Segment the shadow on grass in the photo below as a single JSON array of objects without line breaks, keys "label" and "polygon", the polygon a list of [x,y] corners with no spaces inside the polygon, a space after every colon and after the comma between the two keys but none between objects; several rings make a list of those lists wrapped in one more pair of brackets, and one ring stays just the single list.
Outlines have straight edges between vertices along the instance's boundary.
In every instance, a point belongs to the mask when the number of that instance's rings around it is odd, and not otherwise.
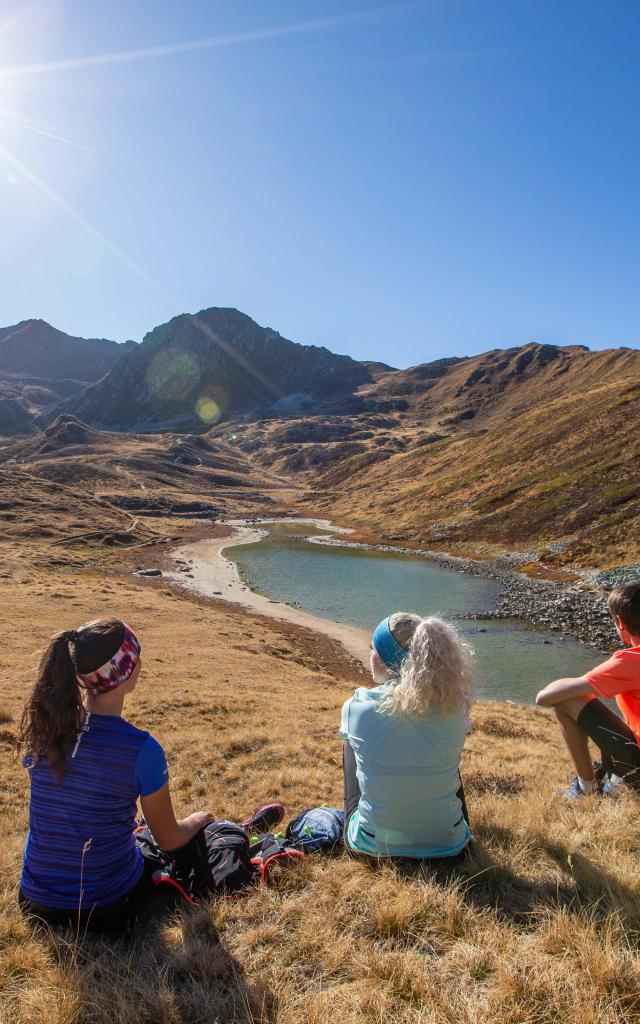
[{"label": "shadow on grass", "polygon": [[[571,911],[587,910],[597,918],[603,918],[612,913],[617,915],[628,933],[640,935],[640,906],[635,892],[584,854],[538,834],[530,837],[527,850],[531,857],[530,872],[519,873],[509,866],[509,852],[521,840],[520,836],[503,827],[476,826],[474,830],[474,841],[461,857],[432,862],[403,859],[394,860],[394,867],[400,876],[409,879],[421,879],[445,886],[457,885],[466,903],[480,909],[491,909],[501,918],[528,929],[536,926],[536,920],[544,910],[556,911],[563,906]],[[368,870],[376,870],[376,862],[372,859],[368,864]]]},{"label": "shadow on grass", "polygon": [[89,933],[78,937],[69,930],[47,930],[48,950],[61,969],[64,993],[73,995],[78,1005],[77,1020],[94,1024],[154,1024],[187,1021],[192,1024],[271,1024],[276,1018],[275,998],[261,982],[248,981],[241,965],[221,942],[212,917],[212,908],[203,907],[184,908],[147,926],[118,938],[109,938]]}]

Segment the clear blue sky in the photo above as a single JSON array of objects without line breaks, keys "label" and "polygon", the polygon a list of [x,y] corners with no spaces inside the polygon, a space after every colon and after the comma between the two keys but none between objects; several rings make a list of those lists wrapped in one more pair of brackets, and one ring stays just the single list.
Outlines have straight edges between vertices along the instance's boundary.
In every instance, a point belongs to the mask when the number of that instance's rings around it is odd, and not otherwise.
[{"label": "clear blue sky", "polygon": [[137,339],[175,314],[214,305],[235,306],[294,340],[400,366],[537,340],[594,347],[639,346],[640,182],[640,4],[635,0],[442,0],[403,3],[350,0],[180,0],[108,0],[0,0],[0,326],[39,316],[71,334]]}]

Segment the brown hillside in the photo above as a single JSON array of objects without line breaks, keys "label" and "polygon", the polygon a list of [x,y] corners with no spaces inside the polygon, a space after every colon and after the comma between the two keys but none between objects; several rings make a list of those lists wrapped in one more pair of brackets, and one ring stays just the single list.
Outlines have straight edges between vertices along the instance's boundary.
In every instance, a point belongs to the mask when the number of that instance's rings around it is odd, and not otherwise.
[{"label": "brown hillside", "polygon": [[[544,553],[551,544],[554,560],[607,567],[640,560],[640,486],[637,481],[640,453],[640,351],[623,349],[592,353],[578,346],[531,345],[462,359],[447,359],[397,372],[378,365],[374,377],[352,394],[337,393],[309,417],[270,411],[268,418],[228,420],[203,435],[118,433],[94,429],[67,413],[36,434],[37,422],[0,387],[0,416],[28,437],[0,440],[0,463],[8,474],[17,466],[29,467],[30,477],[82,489],[82,494],[150,515],[173,505],[198,500],[221,512],[256,514],[274,509],[281,500],[305,514],[318,513],[356,527],[364,539],[478,553],[517,548]],[[119,373],[143,353],[144,345],[119,365]],[[286,351],[295,355],[302,347],[286,342]]]},{"label": "brown hillside", "polygon": [[[288,488],[272,474],[255,471],[242,451],[228,445],[195,436],[114,434],[93,429],[69,415],[58,417],[45,431],[26,439],[8,440],[0,450],[0,538],[30,545],[34,541],[41,560],[46,555],[55,562],[84,560],[95,546],[129,546],[161,536],[172,523],[184,518],[209,518],[224,514],[256,515],[281,508],[278,494]],[[157,523],[160,519],[169,520],[161,529]]]},{"label": "brown hillside", "polygon": [[13,374],[0,372],[0,397],[17,399],[34,415],[49,406],[77,392],[84,386],[84,382],[75,380],[52,380],[24,374]]},{"label": "brown hillside", "polygon": [[541,550],[558,539],[567,543],[562,559],[606,566],[640,560],[640,351],[623,349],[593,353],[581,348],[531,345],[461,360],[447,360],[381,375],[378,381],[360,389],[348,411],[330,417],[236,425],[237,441],[259,462],[308,485],[302,506],[354,525],[378,539],[444,548],[535,547]]},{"label": "brown hillside", "polygon": [[36,418],[48,408],[73,395],[85,386],[85,382],[74,380],[53,380],[31,376],[27,374],[14,374],[0,371],[0,438],[22,436],[37,433],[39,428]]}]

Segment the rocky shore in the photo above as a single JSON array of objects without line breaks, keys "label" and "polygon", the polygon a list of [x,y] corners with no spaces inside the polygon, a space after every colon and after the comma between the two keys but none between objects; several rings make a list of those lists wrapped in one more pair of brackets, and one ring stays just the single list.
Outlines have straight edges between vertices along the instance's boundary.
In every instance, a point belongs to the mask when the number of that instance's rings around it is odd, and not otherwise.
[{"label": "rocky shore", "polygon": [[614,586],[640,577],[640,565],[627,566],[614,570],[579,570],[580,579],[569,584],[530,578],[516,572],[517,566],[531,560],[530,552],[489,560],[478,560],[449,555],[430,550],[419,550],[393,545],[377,545],[345,541],[332,538],[308,537],[313,543],[408,554],[434,561],[453,570],[467,572],[478,576],[499,580],[503,587],[495,609],[491,612],[464,617],[482,619],[518,619],[534,627],[562,633],[607,653],[620,645],[607,606],[607,594]]}]

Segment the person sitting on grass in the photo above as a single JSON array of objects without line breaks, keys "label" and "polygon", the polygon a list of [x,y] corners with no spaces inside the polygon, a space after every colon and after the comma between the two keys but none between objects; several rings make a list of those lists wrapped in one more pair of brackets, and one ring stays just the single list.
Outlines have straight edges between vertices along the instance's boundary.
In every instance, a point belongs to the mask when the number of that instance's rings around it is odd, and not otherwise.
[{"label": "person sitting on grass", "polygon": [[348,850],[378,857],[451,858],[461,853],[469,844],[471,836],[459,769],[461,754],[468,727],[468,714],[473,698],[473,653],[451,625],[436,617],[423,618],[400,611],[383,620],[373,633],[370,662],[374,688],[361,688],[343,705],[340,732],[344,741],[343,754],[345,812],[344,841]]},{"label": "person sitting on grass", "polygon": [[[640,790],[640,581],[616,587],[609,595],[608,602],[620,639],[625,648],[614,653],[612,657],[581,677],[560,679],[551,683],[537,694],[536,705],[554,709],[577,774],[570,787],[560,794],[570,799],[593,795],[613,795],[621,781],[634,790]],[[601,765],[593,765],[589,750],[589,738],[601,751]],[[615,698],[624,719],[619,718],[600,698]]]},{"label": "person sitting on grass", "polygon": [[[144,913],[155,895],[152,873],[158,862],[144,859],[146,846],[137,844],[135,836],[137,799],[157,845],[165,851],[181,850],[193,841],[214,818],[208,810],[197,811],[178,821],[173,810],[165,754],[156,739],[122,719],[123,701],[136,687],[142,667],[140,641],[121,619],[100,619],[54,636],[44,652],[36,682],[22,718],[19,741],[30,776],[30,823],[18,898],[23,911],[51,924],[69,924],[103,932],[122,929]],[[281,819],[285,809],[278,803],[262,807],[242,827],[266,831]]]}]

